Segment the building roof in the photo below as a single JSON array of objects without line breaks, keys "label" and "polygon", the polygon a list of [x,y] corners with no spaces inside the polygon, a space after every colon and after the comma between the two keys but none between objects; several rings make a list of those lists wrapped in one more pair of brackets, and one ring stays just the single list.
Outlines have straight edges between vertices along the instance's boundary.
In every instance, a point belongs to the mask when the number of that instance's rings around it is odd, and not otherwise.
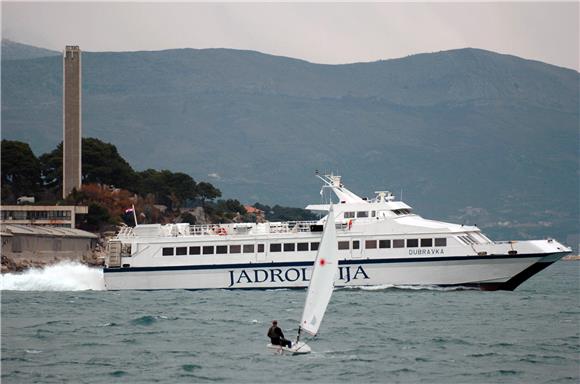
[{"label": "building roof", "polygon": [[244,207],[247,213],[263,214],[264,212],[261,210],[249,205],[244,205]]},{"label": "building roof", "polygon": [[98,236],[89,232],[77,229],[62,227],[39,226],[31,225],[7,224],[0,224],[2,236],[19,235],[32,235],[36,236],[59,237],[95,238],[95,240]]}]

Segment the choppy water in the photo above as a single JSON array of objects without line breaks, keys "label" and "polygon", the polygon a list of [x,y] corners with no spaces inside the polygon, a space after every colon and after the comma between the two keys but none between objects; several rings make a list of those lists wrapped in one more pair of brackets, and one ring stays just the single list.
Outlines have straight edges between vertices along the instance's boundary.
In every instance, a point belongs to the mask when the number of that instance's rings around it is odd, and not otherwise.
[{"label": "choppy water", "polygon": [[5,275],[2,279],[2,383],[36,383],[257,382],[333,382],[520,383],[578,383],[580,379],[580,355],[579,262],[559,262],[525,283],[516,292],[491,292],[423,289],[417,290],[395,288],[343,289],[335,291],[319,336],[309,342],[315,353],[295,357],[275,355],[267,351],[265,334],[271,319],[277,318],[288,335],[293,335],[302,310],[305,291],[287,290],[265,291],[179,291],[103,292],[101,271],[77,265],[67,265],[21,275]]}]

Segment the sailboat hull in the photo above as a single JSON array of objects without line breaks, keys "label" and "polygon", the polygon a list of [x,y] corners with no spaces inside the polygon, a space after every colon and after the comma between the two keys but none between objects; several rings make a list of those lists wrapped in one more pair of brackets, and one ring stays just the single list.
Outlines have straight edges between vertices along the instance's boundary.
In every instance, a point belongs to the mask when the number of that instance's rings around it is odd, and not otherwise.
[{"label": "sailboat hull", "polygon": [[292,342],[292,348],[284,347],[278,345],[268,344],[267,346],[268,350],[278,354],[300,355],[305,354],[311,353],[311,348],[306,343],[300,341],[300,342]]}]

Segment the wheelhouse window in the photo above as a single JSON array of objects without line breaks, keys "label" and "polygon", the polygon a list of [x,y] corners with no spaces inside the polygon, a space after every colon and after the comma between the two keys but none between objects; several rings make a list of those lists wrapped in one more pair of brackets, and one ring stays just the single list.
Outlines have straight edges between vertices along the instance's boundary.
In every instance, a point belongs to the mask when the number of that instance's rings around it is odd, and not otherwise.
[{"label": "wheelhouse window", "polygon": [[377,241],[375,240],[366,240],[365,243],[365,248],[368,249],[376,249],[377,247]]},{"label": "wheelhouse window", "polygon": [[187,255],[187,247],[177,247],[176,250],[176,255],[180,256],[183,255]]},{"label": "wheelhouse window", "polygon": [[311,251],[315,251],[318,250],[319,246],[319,242],[311,242],[310,245],[310,249]]},{"label": "wheelhouse window", "polygon": [[393,248],[404,248],[405,242],[403,239],[395,239],[397,240],[393,240]]},{"label": "wheelhouse window", "polygon": [[309,244],[307,242],[303,242],[301,243],[297,243],[297,251],[308,251],[309,249]]},{"label": "wheelhouse window", "polygon": [[174,248],[168,248],[164,247],[162,250],[162,255],[165,256],[173,256],[174,254]]},{"label": "wheelhouse window", "polygon": [[411,248],[415,248],[418,247],[418,239],[407,239],[407,247]]},{"label": "wheelhouse window", "polygon": [[355,218],[355,212],[344,212],[344,217],[345,219],[350,218]]},{"label": "wheelhouse window", "polygon": [[237,254],[241,253],[241,245],[230,245],[230,254]]},{"label": "wheelhouse window", "polygon": [[391,241],[389,240],[379,240],[379,248],[391,248]]},{"label": "wheelhouse window", "polygon": [[357,240],[353,240],[352,245],[352,249],[360,249],[360,242]]},{"label": "wheelhouse window", "polygon": [[443,247],[447,246],[447,238],[435,238],[435,246],[438,247]]},{"label": "wheelhouse window", "polygon": [[270,252],[281,252],[282,248],[282,245],[279,243],[273,243],[271,244],[270,245]]},{"label": "wheelhouse window", "polygon": [[214,252],[214,246],[203,246],[203,248],[202,250],[204,255],[207,254],[213,254]]},{"label": "wheelhouse window", "polygon": [[[254,253],[254,244],[246,244],[244,245],[243,246],[243,253]],[[263,248],[262,251],[263,253]]]},{"label": "wheelhouse window", "polygon": [[295,243],[284,243],[283,248],[285,252],[291,252],[295,251]]},{"label": "wheelhouse window", "polygon": [[357,214],[357,218],[364,218],[368,217],[368,211],[358,211]]},{"label": "wheelhouse window", "polygon": [[338,249],[341,250],[348,250],[350,248],[349,245],[349,241],[339,241],[338,244]]},{"label": "wheelhouse window", "polygon": [[421,247],[432,247],[433,243],[433,239],[429,238],[430,239],[421,239]]},{"label": "wheelhouse window", "polygon": [[192,255],[199,255],[201,250],[200,247],[201,246],[190,246],[189,249],[189,254]]}]

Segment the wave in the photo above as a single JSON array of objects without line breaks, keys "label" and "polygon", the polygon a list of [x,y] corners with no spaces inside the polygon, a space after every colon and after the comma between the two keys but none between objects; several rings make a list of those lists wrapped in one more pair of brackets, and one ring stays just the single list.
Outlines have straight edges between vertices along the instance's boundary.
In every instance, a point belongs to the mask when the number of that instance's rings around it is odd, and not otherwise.
[{"label": "wave", "polygon": [[105,290],[103,272],[101,268],[89,267],[83,264],[76,262],[62,262],[57,264],[44,267],[30,269],[22,273],[8,273],[0,276],[0,290],[27,291],[71,291],[94,290]]}]

